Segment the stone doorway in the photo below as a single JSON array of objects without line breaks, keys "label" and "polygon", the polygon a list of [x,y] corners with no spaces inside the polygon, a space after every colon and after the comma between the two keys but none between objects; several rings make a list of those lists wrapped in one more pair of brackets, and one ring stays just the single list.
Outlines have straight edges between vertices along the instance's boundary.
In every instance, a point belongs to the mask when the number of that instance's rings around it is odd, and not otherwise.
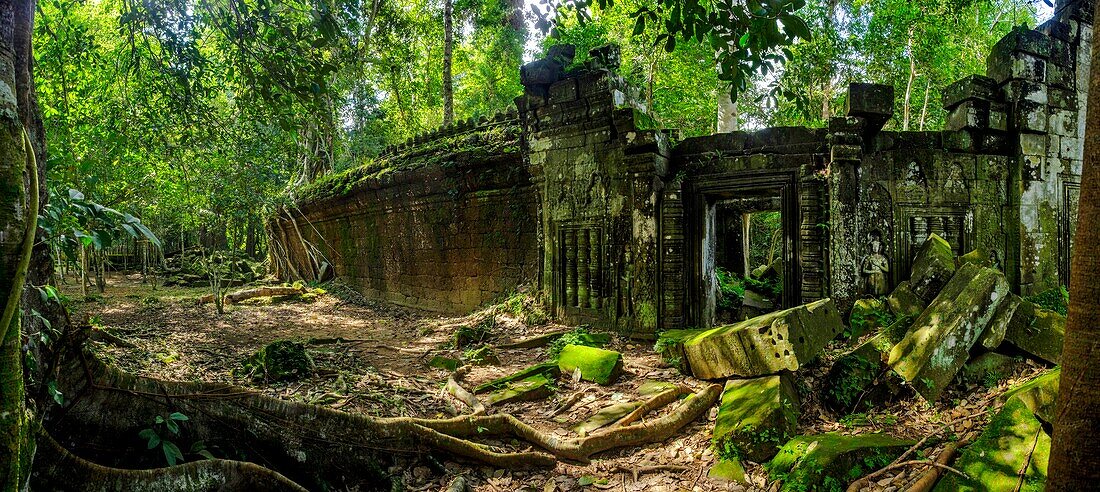
[{"label": "stone doorway", "polygon": [[786,172],[752,172],[718,176],[708,176],[692,185],[695,197],[690,213],[693,274],[693,285],[689,313],[694,325],[704,327],[730,323],[777,309],[801,304],[801,288],[797,258],[799,214],[795,174]]}]

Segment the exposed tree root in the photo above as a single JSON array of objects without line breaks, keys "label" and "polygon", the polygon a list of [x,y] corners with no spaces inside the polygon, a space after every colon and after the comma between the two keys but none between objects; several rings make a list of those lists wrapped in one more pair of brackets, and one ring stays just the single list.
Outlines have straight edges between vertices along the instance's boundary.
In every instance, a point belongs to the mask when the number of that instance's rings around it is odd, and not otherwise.
[{"label": "exposed tree root", "polygon": [[609,427],[609,429],[598,433],[607,432],[616,428],[631,424],[640,419],[649,412],[658,409],[675,401],[679,396],[693,393],[690,389],[685,386],[679,385],[677,387],[669,389],[652,397],[637,408]]},{"label": "exposed tree root", "polygon": [[[80,442],[116,443],[121,449],[94,449],[100,455],[131,457],[148,453],[136,434],[157,416],[176,411],[189,415],[182,444],[200,441],[223,450],[222,456],[234,456],[271,468],[312,489],[357,484],[367,488],[388,488],[388,481],[382,471],[395,454],[419,454],[434,449],[497,467],[514,469],[555,466],[558,458],[586,463],[592,455],[610,449],[662,441],[704,413],[720,397],[721,385],[712,385],[699,392],[666,415],[641,424],[625,426],[583,439],[561,439],[550,433],[544,433],[507,414],[486,416],[470,415],[448,419],[374,418],[335,411],[328,408],[284,401],[226,384],[171,382],[127,375],[91,357],[75,357],[67,363],[58,382],[62,393],[73,397],[70,405],[52,413],[47,421],[52,433],[75,437],[78,451]],[[511,436],[540,447],[547,452],[504,452],[470,439],[497,435]]]},{"label": "exposed tree root", "polygon": [[[227,304],[235,304],[252,298],[297,295],[305,293],[305,288],[276,286],[274,287],[264,287],[242,290],[225,295],[224,299]],[[206,304],[213,303],[215,299],[212,293],[202,296],[199,300],[199,304]]]},{"label": "exposed tree root", "polygon": [[[923,473],[907,490],[909,492],[927,492],[931,491],[943,473],[943,469],[938,467],[935,467]],[[958,443],[949,443],[941,453],[937,457],[935,462],[946,467],[954,458],[958,448]]]},{"label": "exposed tree root", "polygon": [[196,461],[171,467],[142,470],[134,470],[105,467],[80,458],[63,448],[46,431],[38,430],[38,452],[35,471],[32,477],[32,487],[43,490],[91,492],[156,492],[161,491],[172,492],[185,491],[190,492],[252,490],[260,490],[276,492],[306,492],[304,488],[271,469],[247,462],[217,459]]},{"label": "exposed tree root", "polygon": [[[475,395],[464,388],[456,381],[456,376],[461,377],[461,373],[457,371],[450,376],[446,385],[445,390],[457,399],[469,407],[472,411],[472,415],[481,415],[486,413],[486,407]],[[458,370],[462,371],[462,367]]]}]

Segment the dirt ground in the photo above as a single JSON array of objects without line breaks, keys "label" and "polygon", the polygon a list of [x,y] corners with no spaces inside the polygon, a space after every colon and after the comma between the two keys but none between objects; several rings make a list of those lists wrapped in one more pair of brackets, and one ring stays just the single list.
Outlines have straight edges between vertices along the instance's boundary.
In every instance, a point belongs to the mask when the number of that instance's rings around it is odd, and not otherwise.
[{"label": "dirt ground", "polygon": [[[527,326],[520,320],[491,308],[462,317],[452,317],[365,301],[347,287],[333,285],[314,301],[262,302],[231,306],[219,317],[213,305],[195,302],[208,289],[142,285],[138,275],[113,274],[103,295],[81,300],[77,286],[62,287],[72,300],[74,319],[86,317],[132,344],[132,348],[96,343],[98,353],[129,372],[162,379],[228,382],[253,388],[271,396],[375,416],[447,417],[470,410],[443,390],[449,372],[427,366],[434,356],[460,357],[462,352],[449,347],[456,327],[491,318],[496,345],[564,328],[560,325]],[[427,460],[431,467],[412,457],[400,459],[391,472],[403,476],[406,491],[443,490],[456,475],[463,475],[474,490],[495,491],[528,490],[708,491],[713,490],[776,490],[760,464],[745,463],[751,486],[709,479],[707,473],[717,458],[709,440],[718,408],[712,408],[706,418],[690,424],[666,442],[600,453],[588,466],[560,463],[553,470],[512,471],[455,462]],[[1042,368],[1032,362],[994,388],[953,386],[935,406],[914,398],[873,412],[839,419],[820,405],[815,394],[832,360],[851,345],[836,342],[817,362],[796,374],[807,386],[800,404],[800,432],[886,433],[917,440],[933,434],[966,442],[975,438],[996,408],[996,398],[1007,389],[1037,374]],[[666,366],[653,351],[652,342],[614,338],[608,348],[623,352],[625,373],[615,384],[605,387],[561,377],[555,397],[542,401],[509,404],[491,408],[491,412],[509,412],[538,428],[566,437],[577,437],[567,428],[611,404],[641,400],[635,391],[646,380],[681,383],[697,389],[708,385]],[[244,359],[269,342],[284,339],[306,342],[317,369],[312,377],[292,383],[259,382],[234,373]],[[498,350],[500,365],[472,367],[461,384],[468,388],[546,360],[546,348]],[[921,465],[880,475],[866,490],[898,491],[928,468]],[[932,438],[914,457],[935,458],[946,441]],[[571,409],[554,417],[548,417],[558,403],[578,392],[584,395]]]}]

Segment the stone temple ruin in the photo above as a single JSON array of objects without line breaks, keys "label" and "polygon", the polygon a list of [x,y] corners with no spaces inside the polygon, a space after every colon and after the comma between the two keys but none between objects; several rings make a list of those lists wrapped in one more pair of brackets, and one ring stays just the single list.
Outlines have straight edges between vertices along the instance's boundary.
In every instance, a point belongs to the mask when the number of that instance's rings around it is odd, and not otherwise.
[{"label": "stone temple ruin", "polygon": [[657,128],[635,90],[616,75],[617,49],[598,48],[584,67],[568,70],[572,50],[560,48],[523,68],[524,91],[513,109],[494,118],[464,121],[387,149],[373,164],[325,178],[300,192],[297,208],[270,220],[274,249],[290,260],[278,263],[279,274],[317,277],[335,273],[370,298],[439,311],[465,312],[527,283],[545,293],[559,318],[645,337],[661,330],[715,326],[719,295],[717,267],[748,275],[746,217],[758,211],[779,211],[781,255],[771,268],[781,284],[775,307],[791,307],[830,297],[843,313],[862,297],[892,293],[909,275],[916,252],[933,235],[945,239],[955,257],[972,251],[1004,272],[1008,290],[1025,296],[1067,284],[1079,193],[1091,34],[1091,7],[1068,4],[1038,29],[1017,28],[997,43],[988,57],[986,74],[966,77],[943,90],[948,127],[941,131],[883,131],[894,106],[893,87],[853,83],[848,90],[847,115],[830,119],[826,128],[783,127],[678,139],[675,131]]}]

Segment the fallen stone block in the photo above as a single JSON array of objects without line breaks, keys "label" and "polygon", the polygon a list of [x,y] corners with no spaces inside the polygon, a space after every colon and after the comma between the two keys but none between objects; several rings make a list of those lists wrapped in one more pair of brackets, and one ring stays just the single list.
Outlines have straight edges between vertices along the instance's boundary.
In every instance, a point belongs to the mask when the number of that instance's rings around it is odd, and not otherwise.
[{"label": "fallen stone block", "polygon": [[708,472],[708,479],[719,481],[735,482],[747,485],[750,484],[746,477],[743,465],[739,460],[733,459],[719,459],[711,468]]},{"label": "fallen stone block", "polygon": [[553,393],[551,380],[541,374],[537,374],[522,380],[509,382],[502,388],[492,392],[486,399],[486,404],[490,406],[522,401],[533,401],[547,398]]},{"label": "fallen stone block", "polygon": [[558,360],[558,366],[561,371],[568,374],[577,369],[581,370],[581,379],[603,385],[612,384],[622,371],[622,355],[618,352],[580,345],[566,345],[562,350]]},{"label": "fallen stone block", "polygon": [[961,379],[970,384],[982,385],[988,388],[994,387],[1001,381],[1013,375],[1016,369],[1021,366],[1023,359],[994,352],[985,352],[967,362],[960,374]]},{"label": "fallen stone block", "polygon": [[955,257],[948,242],[936,234],[931,234],[915,255],[910,274],[909,286],[913,293],[926,303],[930,303],[953,276],[956,270]]},{"label": "fallen stone block", "polygon": [[765,466],[771,478],[782,482],[781,492],[821,490],[843,490],[849,483],[890,463],[915,442],[881,434],[866,434],[849,436],[831,433],[816,435],[798,436],[783,446],[775,457]]},{"label": "fallen stone block", "polygon": [[1014,317],[1016,311],[1022,302],[1022,298],[1014,294],[1009,294],[1008,298],[1001,304],[993,319],[980,336],[977,344],[987,350],[995,350],[1001,345],[1004,339],[1009,325]]},{"label": "fallen stone block", "polygon": [[908,386],[903,379],[891,370],[887,363],[888,355],[891,348],[902,339],[912,320],[907,317],[902,317],[889,326],[840,357],[833,363],[824,381],[823,401],[830,409],[846,415],[854,412],[865,411],[895,399],[906,393]]},{"label": "fallen stone block", "polygon": [[510,375],[487,382],[475,387],[474,393],[479,394],[504,388],[511,382],[526,379],[535,375],[541,375],[550,380],[556,379],[560,374],[560,370],[558,364],[550,362],[536,365],[527,368]]},{"label": "fallen stone block", "polygon": [[682,353],[692,374],[701,379],[717,379],[731,377],[753,377],[787,371],[794,371],[817,356],[828,342],[841,333],[843,323],[832,299],[823,300],[768,314],[734,324],[706,330],[699,330],[691,334],[679,333]]},{"label": "fallen stone block", "polygon": [[891,312],[887,311],[885,304],[882,300],[871,298],[860,299],[855,302],[850,313],[848,327],[846,334],[849,338],[857,338],[866,333],[874,332],[886,327],[894,321],[894,316]]},{"label": "fallen stone block", "polygon": [[642,401],[630,402],[616,404],[605,407],[584,421],[570,427],[571,430],[581,436],[585,436],[593,431],[614,423],[618,421],[642,405]]},{"label": "fallen stone block", "polygon": [[725,385],[716,420],[712,439],[721,459],[748,460],[761,463],[771,458],[778,452],[779,447],[797,432],[798,410],[798,396],[790,377],[785,374],[748,379],[729,380]]},{"label": "fallen stone block", "polygon": [[1046,423],[1053,425],[1060,377],[1060,368],[1056,368],[1047,371],[1041,375],[1006,392],[1001,398],[1006,402],[1012,399],[1021,400],[1037,418]]},{"label": "fallen stone block", "polygon": [[1021,349],[1045,361],[1055,364],[1060,364],[1063,343],[1065,330],[1066,318],[1056,312],[1040,308],[1035,304],[1025,300],[1020,303],[1006,329],[1004,340]]},{"label": "fallen stone block", "polygon": [[661,356],[663,362],[678,369],[683,375],[691,375],[683,348],[683,341],[702,332],[701,330],[681,329],[675,329],[673,330],[666,330],[659,333],[653,350]]},{"label": "fallen stone block", "polygon": [[913,323],[902,340],[890,350],[888,363],[893,370],[911,384],[920,395],[930,402],[936,400],[969,358],[969,351],[986,329],[1009,294],[1009,285],[1003,274],[992,269],[965,264],[952,278],[940,293]]},{"label": "fallen stone block", "polygon": [[891,311],[897,316],[908,316],[915,317],[921,313],[926,308],[928,303],[913,292],[908,281],[902,281],[887,298],[887,305]]},{"label": "fallen stone block", "polygon": [[974,443],[962,449],[954,467],[966,474],[965,478],[952,473],[945,474],[934,490],[938,492],[969,491],[1042,491],[1045,485],[1051,440],[1044,430],[1041,423],[1020,399],[1010,398]]}]

